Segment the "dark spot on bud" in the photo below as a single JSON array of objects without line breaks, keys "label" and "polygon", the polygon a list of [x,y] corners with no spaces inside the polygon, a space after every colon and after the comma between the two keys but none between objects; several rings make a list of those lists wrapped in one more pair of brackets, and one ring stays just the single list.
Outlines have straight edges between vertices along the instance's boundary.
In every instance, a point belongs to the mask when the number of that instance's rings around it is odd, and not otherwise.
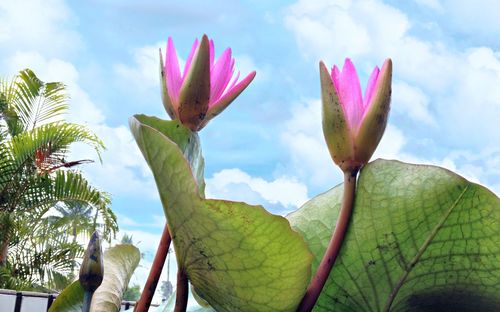
[{"label": "dark spot on bud", "polygon": [[206,114],[204,113],[200,113],[199,115],[199,119],[202,120],[205,118]]},{"label": "dark spot on bud", "polygon": [[376,115],[376,120],[379,125],[380,125],[385,123],[385,119],[383,114],[380,114]]}]

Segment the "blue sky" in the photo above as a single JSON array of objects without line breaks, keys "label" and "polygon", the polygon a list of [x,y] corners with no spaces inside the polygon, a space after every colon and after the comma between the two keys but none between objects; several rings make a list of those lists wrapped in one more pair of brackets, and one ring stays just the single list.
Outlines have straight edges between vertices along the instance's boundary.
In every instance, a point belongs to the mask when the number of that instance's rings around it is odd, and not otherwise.
[{"label": "blue sky", "polygon": [[[307,200],[339,183],[342,176],[330,159],[321,132],[318,71],[318,61],[323,60],[329,66],[342,64],[345,57],[350,57],[357,67],[363,87],[374,65],[380,66],[386,57],[392,57],[394,64],[392,109],[386,134],[375,156],[417,163],[428,163],[444,166],[499,193],[500,183],[500,6],[496,1],[415,0],[411,1],[382,0],[278,1],[254,0],[250,1],[102,1],[26,0],[0,2],[0,63],[2,76],[8,76],[25,67],[31,67],[44,81],[64,81],[71,95],[71,120],[86,124],[103,139],[108,149],[103,156],[103,164],[96,163],[81,168],[92,182],[113,195],[113,209],[117,213],[121,231],[131,233],[146,254],[142,270],[146,272],[163,226],[163,213],[151,175],[128,130],[127,119],[137,112],[168,118],[160,99],[158,75],[158,47],[164,49],[168,36],[172,36],[180,57],[185,60],[194,39],[205,33],[214,39],[217,56],[227,47],[231,47],[242,75],[256,69],[258,75],[248,89],[201,132],[206,165],[207,196],[262,204],[271,211],[283,214],[295,209]],[[76,157],[95,157],[89,149],[78,145],[73,152]]]}]

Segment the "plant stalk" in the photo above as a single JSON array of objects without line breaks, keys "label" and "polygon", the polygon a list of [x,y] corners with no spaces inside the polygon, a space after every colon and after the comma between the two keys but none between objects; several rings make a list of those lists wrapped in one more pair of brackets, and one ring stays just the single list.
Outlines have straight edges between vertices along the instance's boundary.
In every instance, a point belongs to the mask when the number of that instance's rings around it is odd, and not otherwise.
[{"label": "plant stalk", "polygon": [[171,242],[171,236],[169,230],[168,224],[166,224],[163,231],[159,245],[144,288],[134,310],[136,312],[144,312],[148,311],[153,297],[156,290],[169,249]]},{"label": "plant stalk", "polygon": [[188,286],[188,278],[184,270],[185,269],[179,268],[177,276],[176,302],[175,305],[174,312],[185,312],[187,308],[188,296],[189,291]]},{"label": "plant stalk", "polygon": [[358,169],[355,170],[344,172],[344,189],[342,202],[339,215],[330,241],[316,273],[311,282],[297,310],[299,312],[308,312],[312,310],[319,297],[333,266],[341,248],[351,215],[353,206]]},{"label": "plant stalk", "polygon": [[82,311],[85,312],[89,312],[90,310],[91,302],[93,294],[93,292],[88,291],[84,291],[83,307]]}]

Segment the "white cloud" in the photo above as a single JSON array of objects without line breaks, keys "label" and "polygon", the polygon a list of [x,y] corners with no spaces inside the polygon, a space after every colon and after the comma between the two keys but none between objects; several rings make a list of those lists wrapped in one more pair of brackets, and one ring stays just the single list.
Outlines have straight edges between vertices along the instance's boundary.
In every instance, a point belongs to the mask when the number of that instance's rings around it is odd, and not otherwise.
[{"label": "white cloud", "polygon": [[469,35],[474,40],[487,40],[493,43],[497,41],[500,34],[500,25],[498,22],[500,18],[500,3],[496,0],[483,0],[467,1],[445,0],[441,0],[443,12],[446,12],[446,26],[458,31],[462,34]]},{"label": "white cloud", "polygon": [[401,82],[393,82],[393,96],[391,109],[396,113],[407,116],[417,122],[421,122],[431,126],[436,126],[437,124],[433,116],[429,110],[429,98],[418,88],[401,81]]},{"label": "white cloud", "polygon": [[331,186],[335,183],[340,182],[340,175],[330,156],[324,140],[321,124],[321,102],[318,100],[307,100],[292,107],[292,117],[285,123],[285,127],[281,135],[281,142],[289,152],[290,158],[290,164],[284,169],[307,181],[307,184],[315,187],[328,185]]},{"label": "white cloud", "polygon": [[[152,199],[159,199],[157,189],[149,169],[128,128],[124,126],[111,127],[105,124],[88,125],[98,136],[104,142],[106,149],[102,154],[102,164],[98,163],[84,168],[85,175],[90,177],[92,182],[103,189],[113,194],[134,195],[145,196]],[[71,150],[73,158],[86,158],[95,159],[95,153],[87,147],[82,145],[77,145]]]},{"label": "white cloud", "polygon": [[207,179],[206,193],[208,198],[221,198],[235,200],[245,201],[252,204],[264,204],[257,201],[261,198],[272,204],[280,204],[286,208],[292,208],[299,207],[308,200],[307,187],[293,178],[281,176],[272,181],[267,181],[259,177],[253,177],[241,170],[236,169],[225,169],[214,174],[211,178]]},{"label": "white cloud", "polygon": [[407,141],[402,131],[398,128],[392,124],[388,124],[385,131],[384,135],[381,140],[373,156],[371,160],[379,158],[392,159],[396,159],[401,158],[402,150]]},{"label": "white cloud", "polygon": [[[410,117],[427,125],[438,124],[434,131],[439,131],[440,139],[457,148],[482,148],[500,144],[496,122],[500,116],[500,70],[500,52],[487,47],[474,47],[464,51],[458,51],[440,41],[432,41],[416,37],[410,33],[412,23],[407,15],[395,8],[376,0],[368,1],[311,1],[301,0],[289,7],[284,22],[295,36],[298,44],[304,54],[310,58],[326,60],[330,64],[341,64],[343,56],[353,57],[361,76],[367,76],[375,64],[379,64],[383,58],[390,56],[394,63],[394,84],[392,108],[396,113],[406,113]],[[312,31],[311,24],[322,31]]]},{"label": "white cloud", "polygon": [[[286,123],[285,128],[281,134],[281,140],[283,145],[289,150],[290,158],[290,165],[284,169],[295,174],[309,183],[314,186],[326,189],[340,182],[342,176],[341,172],[334,163],[328,151],[323,134],[321,123],[321,104],[320,100],[307,100],[302,103],[296,104],[292,109],[292,116]],[[405,136],[402,131],[390,123],[386,129],[385,133],[372,159],[381,158],[395,159],[399,158],[402,149],[406,142]]]},{"label": "white cloud", "polygon": [[161,231],[156,233],[151,232],[142,230],[133,230],[124,228],[120,230],[116,237],[117,237],[118,242],[125,233],[129,236],[132,236],[133,244],[138,247],[141,251],[141,253],[145,253],[146,258],[152,258],[156,252],[161,236]]},{"label": "white cloud", "polygon": [[500,75],[500,56],[489,48],[482,47],[471,49],[465,53],[461,68],[456,70],[458,77],[456,84],[451,90],[445,90],[448,94],[444,95],[438,108],[441,117],[448,127],[450,137],[458,144],[463,141],[476,148],[484,148],[490,146],[499,146],[500,138],[498,134],[498,121],[500,117]]},{"label": "white cloud", "polygon": [[20,69],[25,68],[31,68],[42,81],[62,81],[67,87],[67,91],[70,96],[70,114],[66,117],[71,121],[82,123],[97,124],[104,122],[104,116],[100,110],[90,99],[87,93],[79,87],[78,83],[79,75],[77,70],[73,64],[58,58],[47,58],[43,56],[38,52],[30,51],[18,51],[5,61],[5,66],[12,76]]},{"label": "white cloud", "polygon": [[320,1],[313,1],[301,0],[291,6],[285,18],[285,24],[295,35],[298,43],[305,55],[314,59],[322,59],[330,63],[341,63],[346,56],[355,57],[370,53],[375,49],[379,49],[381,43],[396,41],[409,29],[409,22],[405,15],[393,8],[378,1],[350,1],[342,0],[330,1],[326,0]]},{"label": "white cloud", "polygon": [[[130,53],[132,57],[132,64],[126,63],[119,63],[114,65],[114,70],[117,76],[124,81],[127,86],[132,86],[136,89],[140,89],[143,91],[147,91],[152,88],[159,88],[159,49],[161,46],[164,60],[165,60],[165,42],[159,42],[155,44],[148,45],[133,49]],[[269,78],[271,69],[267,66],[261,67],[257,66],[250,55],[243,54],[234,56],[235,62],[235,71],[234,76],[239,70],[240,74],[240,80],[253,71],[257,71],[259,76],[259,81],[264,81]],[[182,72],[185,65],[185,61],[182,55],[178,55],[179,65]]]},{"label": "white cloud", "polygon": [[[159,87],[159,48],[161,47],[163,53],[165,53],[165,42],[158,42],[158,43],[141,47],[134,49],[130,52],[133,58],[133,65],[119,63],[114,65],[114,70],[118,76],[122,78],[127,84],[136,88],[142,88],[146,89],[148,88]],[[165,58],[164,54],[162,58]]]},{"label": "white cloud", "polygon": [[[122,229],[117,235],[118,239],[113,242],[115,244],[119,243],[124,234],[131,235],[132,237],[133,243],[140,251],[142,255],[140,262],[130,280],[129,284],[132,285],[138,284],[143,289],[148,276],[161,238],[161,234],[144,231]],[[165,262],[152,303],[161,303],[161,296],[159,292],[162,283],[160,282],[170,280],[175,288],[175,284],[177,269],[177,264],[173,244],[170,247],[170,252]]]},{"label": "white cloud", "polygon": [[357,23],[353,17],[349,14],[349,10],[352,6],[349,1],[304,1],[298,2],[290,7],[290,11],[285,20],[285,25],[295,33],[299,45],[306,56],[316,58],[318,51],[332,53],[335,59],[339,60],[343,58],[347,50],[349,55],[356,55],[364,53],[369,49],[370,41],[369,35],[366,30]]},{"label": "white cloud", "polygon": [[250,73],[250,72],[255,71],[257,72],[258,78],[255,82],[264,82],[271,78],[271,73],[272,69],[268,65],[264,66],[258,66],[250,55],[244,54],[234,56],[235,62],[235,71],[234,76],[239,70],[240,74],[240,81]]},{"label": "white cloud", "polygon": [[141,154],[128,128],[124,126],[111,127],[106,124],[104,115],[97,105],[93,103],[89,96],[78,84],[79,74],[74,65],[66,61],[56,58],[46,58],[37,52],[17,52],[5,60],[4,67],[13,75],[19,68],[28,67],[32,69],[42,81],[63,81],[67,86],[67,91],[70,96],[69,104],[70,108],[67,118],[69,121],[87,125],[104,143],[107,149],[102,153],[102,166],[98,161],[95,152],[87,146],[82,144],[76,144],[72,147],[70,157],[74,159],[94,159],[97,163],[83,167],[85,174],[94,185],[108,192],[116,194],[135,194],[152,198],[158,198],[156,188],[148,167]]},{"label": "white cloud", "polygon": [[1,1],[0,4],[0,41],[3,50],[29,49],[36,47],[38,51],[42,51],[51,55],[65,53],[75,51],[83,47],[79,34],[65,26],[75,21],[75,17],[71,13],[64,0],[25,0],[23,1]]},{"label": "white cloud", "polygon": [[[284,170],[290,174],[294,174],[316,188],[327,189],[341,182],[341,172],[334,164],[329,155],[321,128],[321,105],[319,100],[310,100],[297,104],[292,108],[292,115],[281,135],[282,144],[289,150],[290,162]],[[407,138],[402,130],[389,122],[379,145],[371,159],[374,160],[378,158],[395,159],[410,163],[435,165],[451,170],[473,182],[482,184],[496,192],[500,191],[500,149],[496,147],[492,148],[486,148],[478,152],[463,150],[451,151],[442,157],[436,157],[431,154],[421,157],[405,151],[406,144],[415,144]],[[429,143],[433,141],[428,139]]]}]

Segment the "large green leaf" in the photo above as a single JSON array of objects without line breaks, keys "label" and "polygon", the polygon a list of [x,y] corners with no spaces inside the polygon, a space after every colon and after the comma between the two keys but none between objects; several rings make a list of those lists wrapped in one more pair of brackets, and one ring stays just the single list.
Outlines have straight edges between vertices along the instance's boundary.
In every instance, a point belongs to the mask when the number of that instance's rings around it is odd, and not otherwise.
[{"label": "large green leaf", "polygon": [[[117,245],[105,251],[104,256],[104,276],[102,284],[93,295],[90,312],[115,312],[120,310],[121,299],[131,277],[140,260],[140,253],[138,249],[132,245],[126,244]],[[78,279],[65,289],[56,299],[49,310],[49,312],[81,312],[83,307],[83,289],[80,285]]]},{"label": "large green leaf", "polygon": [[183,126],[174,121],[161,121],[156,118],[156,124],[140,122],[147,117],[138,116],[130,119],[130,126],[137,142],[152,171],[157,184],[171,231],[179,268],[186,272],[197,293],[218,311],[294,311],[306,289],[310,276],[311,261],[312,257],[305,243],[298,233],[294,232],[285,218],[271,214],[260,206],[252,206],[244,203],[218,200],[205,200],[199,194],[197,185],[188,162],[178,144],[180,138],[172,133],[178,133]]},{"label": "large green leaf", "polygon": [[124,292],[135,269],[139,263],[141,258],[139,249],[132,245],[128,244],[121,244],[107,250],[104,254],[104,276],[102,284],[95,292],[93,296],[90,311],[95,312],[119,311],[121,306],[121,300]]},{"label": "large green leaf", "polygon": [[78,280],[76,280],[61,292],[51,306],[48,312],[82,312],[83,308],[83,303],[84,291],[81,285]]},{"label": "large green leaf", "polygon": [[204,181],[204,160],[202,155],[201,146],[198,134],[183,126],[176,120],[167,122],[159,118],[153,116],[139,115],[135,115],[134,118],[142,124],[149,126],[159,131],[165,135],[176,144],[188,161],[191,169],[198,185],[199,192],[200,196],[204,197],[205,182]]},{"label": "large green leaf", "polygon": [[[394,161],[378,160],[364,167],[361,173],[356,196],[354,210],[341,252],[314,311],[500,311],[500,202],[498,197],[482,186],[470,182],[447,170],[432,166],[412,165]],[[312,269],[316,270],[331,235],[338,213],[343,187],[339,185],[305,204],[301,209],[288,216],[291,224],[303,234],[315,256]]]}]

